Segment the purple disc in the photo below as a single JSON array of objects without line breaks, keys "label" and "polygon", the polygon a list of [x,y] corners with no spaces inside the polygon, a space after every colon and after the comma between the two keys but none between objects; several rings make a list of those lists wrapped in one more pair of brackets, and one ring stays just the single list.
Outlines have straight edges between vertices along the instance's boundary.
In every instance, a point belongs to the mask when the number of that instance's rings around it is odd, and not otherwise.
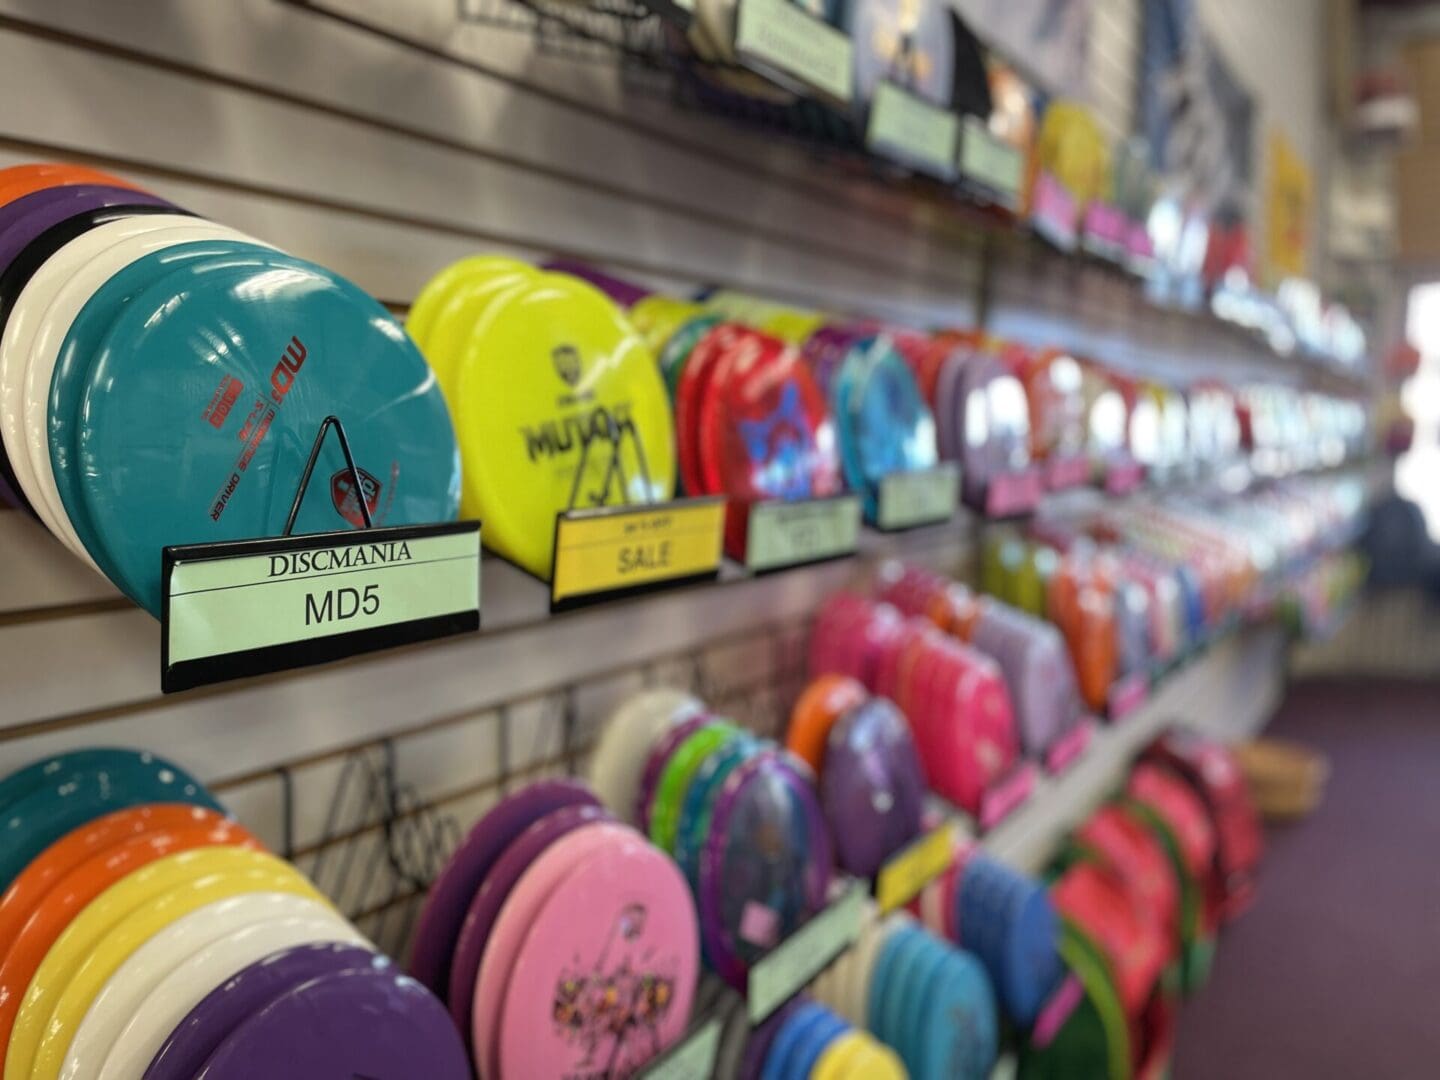
[{"label": "purple disc", "polygon": [[447,994],[453,957],[467,911],[488,874],[512,840],[537,821],[556,810],[575,805],[600,805],[596,796],[586,785],[571,779],[541,780],[503,799],[479,820],[451,857],[432,886],[417,923],[409,968],[411,975],[441,997]]},{"label": "purple disc", "polygon": [[668,728],[661,737],[649,750],[637,795],[637,801],[633,818],[641,832],[648,835],[649,829],[650,806],[665,766],[678,748],[691,734],[715,719],[707,712],[701,711]]},{"label": "purple disc", "polygon": [[472,1040],[473,1007],[479,968],[494,924],[510,892],[532,863],[554,842],[569,832],[596,821],[612,820],[613,816],[603,806],[593,805],[567,805],[546,815],[523,830],[500,854],[469,906],[456,944],[449,976],[447,1002],[451,1016],[462,1033],[467,1048]]},{"label": "purple disc", "polygon": [[589,264],[577,260],[555,259],[545,263],[543,269],[581,279],[598,288],[623,308],[628,309],[640,300],[650,295],[652,291],[628,281],[609,275]]},{"label": "purple disc", "polygon": [[934,407],[936,415],[938,445],[941,457],[948,461],[960,461],[962,445],[961,419],[957,410],[963,403],[960,392],[965,362],[963,355],[956,349],[944,361],[936,383]]},{"label": "purple disc", "polygon": [[1026,613],[998,604],[985,604],[975,626],[972,644],[994,658],[1003,670],[1015,709],[1016,724],[1026,755],[1039,756],[1079,719],[1082,711],[1074,673],[1063,639],[1054,626]]},{"label": "purple disc", "polygon": [[832,400],[832,389],[835,376],[855,343],[874,334],[859,326],[827,324],[814,331],[802,345],[802,353],[807,361],[817,382],[828,401]]},{"label": "purple disc", "polygon": [[172,207],[167,201],[147,192],[111,186],[82,184],[49,188],[29,194],[0,207],[0,270],[9,265],[23,248],[52,226],[86,211],[119,206],[145,206]]},{"label": "purple disc", "polygon": [[925,780],[913,739],[902,713],[886,698],[873,698],[843,715],[831,729],[827,741],[820,784],[822,803],[835,845],[838,864],[846,872],[866,878],[874,877],[887,858],[915,839],[920,831]]},{"label": "purple disc", "polygon": [[358,969],[389,970],[391,960],[358,946],[338,943],[314,943],[287,949],[254,963],[214,989],[198,1003],[169,1036],[147,1068],[142,1080],[191,1080],[231,1034],[249,1018],[292,989],[321,976]]},{"label": "purple disc", "polygon": [[444,1008],[426,988],[407,976],[376,970],[353,970],[319,977],[293,988],[241,1024],[210,1057],[199,1074],[210,1080],[315,1080],[322,1077],[363,1077],[367,1080],[469,1080],[471,1072],[465,1049]]},{"label": "purple disc", "polygon": [[705,956],[716,972],[737,988],[743,988],[748,967],[823,907],[831,878],[832,852],[823,817],[807,769],[786,752],[770,750],[753,757],[731,773],[717,796],[701,861],[697,901]]}]

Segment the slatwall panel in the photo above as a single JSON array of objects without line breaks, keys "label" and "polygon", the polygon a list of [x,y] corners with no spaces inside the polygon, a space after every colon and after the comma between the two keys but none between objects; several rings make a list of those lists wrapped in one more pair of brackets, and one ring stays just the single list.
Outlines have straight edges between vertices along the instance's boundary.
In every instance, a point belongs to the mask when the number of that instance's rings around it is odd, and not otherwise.
[{"label": "slatwall panel", "polygon": [[[337,269],[399,311],[438,267],[473,251],[577,255],[661,287],[729,286],[836,311],[855,310],[922,324],[973,322],[989,290],[997,330],[1087,345],[1144,363],[1214,352],[1210,324],[1150,316],[1117,277],[1059,270],[1022,244],[984,281],[980,235],[959,217],[850,173],[840,174],[797,146],[739,131],[724,121],[679,110],[605,66],[562,61],[527,37],[460,22],[454,0],[230,0],[131,0],[0,0],[0,165],[45,158],[87,161],[133,179],[181,204]],[[862,558],[750,581],[731,576],[705,592],[683,591],[550,619],[543,587],[497,559],[484,560],[485,634],[166,698],[158,694],[158,628],[26,519],[0,512],[0,771],[53,751],[94,744],[146,745],[172,755],[218,789],[271,844],[291,847],[356,910],[390,910],[404,899],[373,875],[339,878],[377,852],[379,816],[363,805],[336,815],[335,790],[363,762],[384,757],[410,808],[433,803],[442,817],[467,827],[506,780],[574,767],[609,705],[637,686],[678,681],[732,705],[758,727],[774,726],[788,702],[779,671],[821,598],[864,577],[879,558],[898,553],[958,574],[968,569],[973,529],[966,521],[895,537],[867,536]],[[1112,62],[1120,63],[1130,19],[1105,17]]]},{"label": "slatwall panel", "polygon": [[1137,77],[1143,0],[1096,0],[1091,32],[1089,77],[1092,105],[1108,137],[1119,140],[1134,132],[1137,103]]}]

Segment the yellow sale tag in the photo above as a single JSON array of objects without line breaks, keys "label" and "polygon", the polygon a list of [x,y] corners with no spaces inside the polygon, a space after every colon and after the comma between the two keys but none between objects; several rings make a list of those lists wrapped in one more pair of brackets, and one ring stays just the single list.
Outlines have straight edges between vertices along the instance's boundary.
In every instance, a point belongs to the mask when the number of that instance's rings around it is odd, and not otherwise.
[{"label": "yellow sale tag", "polygon": [[888,861],[877,875],[875,889],[876,900],[882,914],[903,906],[945,871],[955,858],[956,831],[954,822],[946,822],[911,844]]},{"label": "yellow sale tag", "polygon": [[552,609],[564,608],[604,596],[716,576],[721,562],[725,503],[721,497],[683,499],[659,505],[572,511],[558,516],[552,580]]}]

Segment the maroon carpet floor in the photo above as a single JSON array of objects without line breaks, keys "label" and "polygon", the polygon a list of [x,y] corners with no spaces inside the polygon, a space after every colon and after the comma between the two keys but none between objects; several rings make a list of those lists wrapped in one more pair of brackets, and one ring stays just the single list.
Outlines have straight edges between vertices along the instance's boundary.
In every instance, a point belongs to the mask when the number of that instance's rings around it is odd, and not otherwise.
[{"label": "maroon carpet floor", "polygon": [[1176,1080],[1425,1080],[1440,1077],[1440,684],[1319,681],[1295,685],[1269,733],[1307,742],[1328,754],[1333,768],[1324,804],[1312,817],[1296,825],[1270,829],[1257,902],[1246,915],[1223,933],[1211,980],[1181,1011],[1174,1076]]}]

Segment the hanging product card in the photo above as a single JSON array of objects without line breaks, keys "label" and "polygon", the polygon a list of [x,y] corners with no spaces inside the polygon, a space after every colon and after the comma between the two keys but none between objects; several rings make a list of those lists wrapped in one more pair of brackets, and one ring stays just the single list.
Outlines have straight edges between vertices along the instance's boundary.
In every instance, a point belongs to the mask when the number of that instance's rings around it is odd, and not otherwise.
[{"label": "hanging product card", "polygon": [[474,630],[479,628],[480,586],[480,526],[474,521],[172,547],[163,549],[162,690],[168,693],[216,682],[326,662],[361,653]]},{"label": "hanging product card", "polygon": [[959,468],[954,462],[944,462],[932,468],[891,473],[882,478],[877,502],[875,526],[882,530],[891,531],[950,521],[956,512],[959,499]]},{"label": "hanging product card", "polygon": [[721,561],[725,503],[721,497],[702,497],[644,506],[571,511],[557,516],[554,563],[551,582],[552,610],[560,610],[663,586],[713,579],[718,573]]},{"label": "hanging product card", "polygon": [[960,135],[960,120],[956,114],[936,106],[889,82],[880,82],[876,87],[870,105],[865,144],[871,151],[940,179],[949,180],[955,176],[957,152]]},{"label": "hanging product card", "polygon": [[861,515],[860,499],[854,495],[841,495],[827,498],[756,503],[749,510],[744,557],[746,568],[757,573],[855,554],[857,548]]},{"label": "hanging product card", "polygon": [[946,822],[910,844],[888,860],[877,875],[875,883],[875,894],[878,907],[882,914],[896,909],[907,903],[947,869],[955,860],[956,826],[954,822]]},{"label": "hanging product card", "polygon": [[979,189],[994,202],[1012,210],[1018,207],[1024,179],[1024,156],[1018,148],[994,135],[980,117],[966,115],[962,122],[958,166],[961,177],[970,185]]},{"label": "hanging product card", "polygon": [[807,985],[842,952],[857,940],[860,932],[866,889],[863,883],[855,881],[848,885],[840,896],[754,965],[748,975],[748,1004],[752,1024],[758,1024]]},{"label": "hanging product card", "polygon": [[735,49],[743,61],[764,73],[775,72],[786,81],[797,81],[838,105],[849,105],[853,95],[853,47],[849,36],[789,0],[740,0],[735,35]]},{"label": "hanging product card", "polygon": [[692,1031],[679,1042],[636,1074],[643,1080],[703,1080],[714,1075],[722,1031],[720,1019],[712,1017]]}]

